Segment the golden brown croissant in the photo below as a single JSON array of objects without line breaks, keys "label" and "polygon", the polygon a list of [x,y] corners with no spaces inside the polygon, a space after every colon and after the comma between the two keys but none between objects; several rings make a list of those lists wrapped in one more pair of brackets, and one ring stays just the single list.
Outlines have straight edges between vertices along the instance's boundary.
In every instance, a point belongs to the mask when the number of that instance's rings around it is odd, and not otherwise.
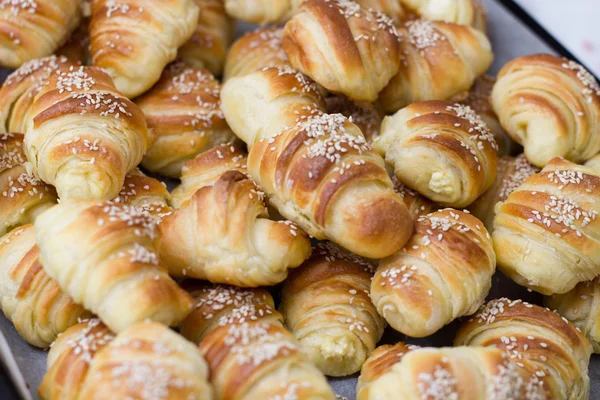
[{"label": "golden brown croissant", "polygon": [[318,90],[307,77],[293,70],[272,68],[241,77],[232,78],[225,84],[222,93],[222,109],[231,128],[250,148],[248,167],[249,174],[283,216],[299,224],[306,232],[319,239],[327,238],[355,253],[370,258],[379,258],[392,254],[404,245],[412,233],[412,220],[401,198],[393,192],[393,186],[382,159],[372,151],[358,128],[341,114],[324,114],[324,104]]},{"label": "golden brown croissant", "polygon": [[42,57],[50,56],[56,50],[66,41],[70,34],[78,25],[81,16],[79,4],[81,0],[3,0],[0,4],[0,67],[14,69],[19,67],[25,62]]},{"label": "golden brown croissant", "polygon": [[259,322],[247,322],[242,324],[219,327],[206,336],[199,346],[209,365],[211,382],[214,386],[216,399],[231,400],[272,399],[292,399],[335,400],[335,395],[320,371],[312,365],[302,352],[300,346],[290,333],[281,326]]},{"label": "golden brown croissant", "polygon": [[125,176],[125,182],[119,194],[113,201],[119,203],[140,208],[153,216],[159,224],[164,217],[171,214],[172,209],[169,205],[170,195],[166,187],[165,183],[145,175],[140,170],[136,168]]},{"label": "golden brown croissant", "polygon": [[572,61],[545,54],[538,54],[518,58],[506,64],[500,72],[492,93],[492,104],[505,131],[516,141],[524,146],[525,155],[532,164],[542,168],[554,157],[561,156],[578,163],[585,162],[600,151],[600,87],[593,76],[580,65]]},{"label": "golden brown croissant", "polygon": [[92,199],[113,199],[123,186],[125,174],[135,168],[150,145],[152,138],[148,131],[143,112],[134,104],[117,92],[110,77],[97,67],[71,67],[54,74],[36,97],[27,119],[27,133],[25,137],[25,148],[28,160],[32,162],[34,174],[43,181],[55,186],[62,201],[69,198]]},{"label": "golden brown croissant", "polygon": [[461,211],[446,209],[419,218],[416,224],[416,232],[403,250],[390,257],[382,259],[371,284],[371,297],[379,312],[393,328],[406,335],[416,337],[424,337],[434,333],[458,317],[474,313],[484,301],[491,286],[491,279],[494,272],[496,258],[493,250],[491,238],[481,222],[474,217]]},{"label": "golden brown croissant", "polygon": [[495,205],[499,202],[506,201],[509,195],[514,191],[530,177],[541,171],[538,168],[530,164],[527,160],[523,153],[516,157],[505,156],[498,160],[497,171],[496,178],[493,185],[473,203],[469,207],[469,211],[476,217],[482,221],[489,232],[493,232],[493,222],[495,215]]},{"label": "golden brown croissant", "polygon": [[421,195],[417,192],[409,188],[398,180],[396,176],[392,174],[391,178],[394,185],[394,191],[402,198],[408,209],[414,221],[417,221],[421,216],[426,215],[440,208],[428,199]]},{"label": "golden brown croissant", "polygon": [[288,20],[299,6],[304,0],[225,0],[225,5],[227,13],[234,18],[244,21],[262,25],[282,23]]},{"label": "golden brown croissant", "polygon": [[169,325],[176,325],[191,311],[192,300],[168,275],[165,268],[159,261],[154,249],[154,240],[156,236],[156,227],[152,216],[147,212],[135,207],[113,202],[75,201],[64,201],[37,217],[35,225],[37,242],[41,252],[40,258],[46,271],[74,300],[99,316],[113,331],[118,332],[137,322],[149,319]]},{"label": "golden brown croissant", "polygon": [[359,371],[363,363],[375,348],[383,333],[386,323],[370,300],[369,287],[375,268],[367,261],[328,242],[318,244],[312,257],[299,268],[292,271],[282,288],[282,300],[280,308],[285,318],[285,324],[298,340],[310,360],[325,374],[331,376],[347,376]]},{"label": "golden brown croissant", "polygon": [[385,114],[379,105],[375,104],[367,103],[356,104],[343,96],[331,96],[326,99],[327,113],[332,114],[341,114],[348,118],[360,129],[368,143],[372,143],[375,138],[379,136],[381,124],[385,116]]},{"label": "golden brown croissant", "polygon": [[220,109],[220,84],[208,70],[188,67],[182,63],[176,63],[167,67],[160,80],[150,91],[134,101],[145,114],[149,128],[154,130],[157,139],[144,157],[142,165],[149,171],[176,178],[180,176],[183,163],[214,146],[231,141],[235,136],[228,126]]},{"label": "golden brown croissant", "polygon": [[39,260],[39,250],[35,243],[35,233],[32,225],[25,225],[14,230],[0,238],[0,305],[7,319],[13,323],[18,333],[29,343],[37,347],[46,348],[65,330],[76,323],[79,318],[87,314],[84,308],[74,303],[72,299],[62,291],[56,282],[45,273]]},{"label": "golden brown croissant", "polygon": [[600,274],[600,218],[596,218],[600,208],[600,174],[589,168],[577,165],[561,158],[555,158],[539,173],[531,177],[509,195],[505,202],[496,204],[493,238],[494,245],[498,258],[498,266],[501,271],[519,284],[547,295],[565,293],[574,288],[578,282],[591,280]]},{"label": "golden brown croissant", "polygon": [[579,330],[559,315],[541,307],[518,300],[502,298],[486,303],[476,315],[462,325],[455,340],[455,345],[494,347],[505,351],[513,362],[521,369],[538,378],[537,387],[546,393],[547,399],[587,399],[589,391],[588,365],[593,347]]},{"label": "golden brown croissant", "polygon": [[298,9],[293,17],[286,25],[284,30],[283,47],[293,67],[311,77],[319,84],[329,91],[345,95],[353,100],[371,102],[376,100],[378,95],[400,68],[400,49],[397,33],[392,21],[387,15],[370,8],[362,8],[359,4],[349,0],[306,0]]},{"label": "golden brown croissant", "polygon": [[428,101],[413,104],[384,119],[379,137],[374,141],[373,146],[394,169],[394,174],[401,182],[437,203],[447,206],[458,208],[467,206],[473,202],[493,184],[496,175],[497,157],[497,145],[494,137],[481,119],[470,107],[445,101]]},{"label": "golden brown croissant", "polygon": [[180,333],[189,340],[198,344],[202,342],[203,338],[218,327],[257,321],[264,323],[276,324],[282,326],[283,317],[275,308],[273,299],[270,293],[262,288],[240,288],[235,286],[210,284],[206,282],[193,280],[185,280],[182,287],[189,292],[195,301],[195,308],[179,326]]},{"label": "golden brown croissant", "polygon": [[379,95],[379,99],[386,112],[394,112],[410,104],[428,100],[445,100],[469,89],[477,78],[483,74],[491,65],[493,57],[490,42],[483,33],[471,27],[449,23],[417,20],[407,22],[403,28],[399,29],[401,66],[399,71]]},{"label": "golden brown croissant", "polygon": [[469,25],[485,32],[486,28],[486,9],[480,0],[455,0],[450,2],[442,0],[391,0],[400,3],[410,11],[425,19],[439,21],[443,21],[463,25]]},{"label": "golden brown croissant", "polygon": [[92,5],[91,20],[89,28],[91,43],[91,54],[93,64],[106,70],[114,80],[116,88],[126,96],[130,98],[136,97],[149,89],[158,81],[165,66],[176,58],[178,48],[186,42],[193,34],[197,26],[200,9],[194,0],[95,0]]},{"label": "golden brown croissant", "polygon": [[198,24],[194,33],[190,39],[178,50],[178,59],[193,67],[208,69],[214,76],[219,76],[222,74],[227,53],[233,39],[235,28],[235,23],[227,14],[225,10],[224,0],[194,0],[201,10],[198,21]]},{"label": "golden brown croissant", "polygon": [[395,24],[398,25],[414,17],[403,5],[401,0],[353,0],[357,3],[364,8],[376,10],[381,12],[385,14],[390,17]]},{"label": "golden brown croissant", "polygon": [[600,173],[600,154],[594,157],[586,162],[585,165],[593,169],[599,173]]},{"label": "golden brown croissant", "polygon": [[26,161],[23,145],[23,134],[0,133],[0,236],[16,227],[33,222],[38,215],[57,202],[55,189],[36,179],[30,171],[29,165]]}]

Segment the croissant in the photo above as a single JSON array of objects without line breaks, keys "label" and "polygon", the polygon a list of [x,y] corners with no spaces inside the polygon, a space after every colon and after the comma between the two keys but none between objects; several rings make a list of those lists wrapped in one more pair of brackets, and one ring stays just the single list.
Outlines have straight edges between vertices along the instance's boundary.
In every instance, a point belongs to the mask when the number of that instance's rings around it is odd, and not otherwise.
[{"label": "croissant", "polygon": [[275,308],[273,298],[267,290],[260,288],[242,288],[226,285],[215,285],[201,281],[185,280],[183,286],[193,297],[196,305],[192,312],[182,321],[179,328],[181,334],[193,343],[201,343],[205,336],[219,327],[256,321],[282,326],[283,317]]},{"label": "croissant", "polygon": [[175,178],[180,176],[183,164],[197,155],[216,145],[231,141],[235,137],[229,128],[220,109],[220,84],[206,69],[186,67],[183,63],[176,63],[166,69],[157,85],[135,101],[146,116],[149,128],[156,133],[157,139],[144,157],[142,165],[149,171]]},{"label": "croissant", "polygon": [[425,19],[431,20],[442,21],[463,25],[469,25],[485,32],[487,23],[486,19],[486,10],[481,0],[460,0],[448,2],[443,0],[390,0],[393,2],[399,2],[408,10]]},{"label": "croissant", "polygon": [[553,157],[560,156],[577,163],[587,161],[600,151],[600,87],[593,76],[580,65],[572,61],[545,54],[538,54],[518,58],[506,64],[500,72],[491,97],[492,104],[504,129],[515,141],[524,146],[525,155],[531,163],[541,168],[545,166]]},{"label": "croissant", "polygon": [[393,167],[395,176],[408,187],[417,191],[426,197],[442,205],[458,208],[467,206],[473,202],[493,184],[496,174],[498,148],[494,137],[481,119],[470,107],[443,101],[428,101],[411,105],[384,119],[380,135],[373,144],[374,149]]},{"label": "croissant", "polygon": [[148,131],[143,112],[135,105],[117,92],[109,76],[97,67],[71,67],[53,75],[37,96],[31,108],[26,124],[25,149],[28,158],[32,163],[34,174],[43,181],[55,186],[62,201],[71,198],[90,199],[111,199],[117,195],[123,184],[125,174],[137,166],[153,139]]},{"label": "croissant", "polygon": [[283,47],[293,67],[311,77],[328,91],[345,95],[353,100],[371,102],[376,100],[378,95],[400,68],[400,47],[396,30],[391,19],[386,15],[373,9],[363,8],[357,3],[349,0],[306,0],[298,9],[284,29]]},{"label": "croissant", "polygon": [[404,22],[414,17],[404,6],[401,0],[353,0],[357,3],[362,7],[368,9],[373,9],[381,12],[385,14],[391,18],[395,25],[399,25]]},{"label": "croissant", "polygon": [[198,6],[194,0],[95,0],[92,5],[91,20],[89,27],[92,60],[93,64],[106,70],[114,80],[116,88],[127,97],[134,98],[148,90],[158,81],[165,66],[176,58],[178,48],[191,38],[197,26],[200,11]]},{"label": "croissant", "polygon": [[29,164],[27,164],[23,147],[23,134],[0,133],[0,236],[16,227],[33,222],[38,215],[57,202],[55,190],[50,186],[45,184],[34,177],[29,170]]},{"label": "croissant", "polygon": [[31,60],[51,55],[56,50],[66,41],[70,34],[78,25],[81,16],[79,6],[80,0],[11,0],[0,2],[0,53],[0,67],[12,69],[18,68],[24,63]]},{"label": "croissant", "polygon": [[288,20],[304,0],[225,0],[225,7],[228,14],[236,19],[261,25],[282,23]]},{"label": "croissant", "polygon": [[409,336],[416,337],[424,337],[434,333],[458,317],[473,314],[483,303],[490,289],[496,261],[491,238],[481,222],[467,213],[450,209],[446,209],[419,218],[416,224],[416,232],[403,250],[381,261],[371,284],[371,298],[378,311],[394,329]]},{"label": "croissant", "polygon": [[[363,388],[359,382],[360,393],[357,400],[384,400],[401,399],[410,400],[433,399],[499,399],[508,400],[547,399],[542,388],[537,385],[538,377],[521,369],[500,350],[492,348],[459,347],[453,348],[431,348],[411,349],[402,343],[395,346],[387,346],[375,355],[376,359],[367,362],[362,372],[369,377],[369,382]],[[397,351],[399,346],[402,355],[388,354]],[[401,359],[389,366],[396,359]]]},{"label": "croissant", "polygon": [[376,104],[365,103],[357,104],[342,96],[331,96],[326,99],[327,114],[341,114],[349,119],[360,129],[368,143],[372,143],[375,138],[379,136],[381,124],[385,116],[383,110]]},{"label": "croissant", "polygon": [[538,168],[530,164],[527,160],[525,156],[522,154],[516,157],[505,156],[498,160],[496,178],[492,186],[473,203],[469,207],[469,211],[476,217],[482,221],[489,232],[493,232],[493,222],[495,214],[495,205],[499,202],[505,202],[509,195],[514,191],[530,177],[541,171]]},{"label": "croissant", "polygon": [[506,275],[519,284],[546,295],[566,293],[575,287],[578,282],[591,280],[600,274],[600,219],[596,217],[600,208],[600,174],[587,167],[576,165],[562,158],[555,158],[539,173],[531,177],[509,195],[505,202],[496,204],[493,237],[494,247],[498,256],[498,267]]},{"label": "croissant", "polygon": [[364,361],[375,348],[383,333],[385,322],[379,315],[369,296],[370,281],[374,272],[374,267],[366,261],[345,251],[330,243],[320,243],[315,250],[312,257],[299,268],[292,271],[282,288],[281,310],[285,318],[285,324],[298,340],[310,360],[325,374],[331,376],[347,376],[359,371]]},{"label": "croissant", "polygon": [[426,215],[438,209],[435,204],[415,191],[409,188],[398,180],[396,176],[392,174],[391,178],[394,185],[394,191],[402,198],[408,209],[410,215],[415,222],[422,216]]},{"label": "croissant", "polygon": [[197,28],[191,38],[178,50],[178,59],[193,67],[208,69],[213,75],[218,76],[222,74],[228,49],[233,39],[235,28],[235,23],[227,14],[225,8],[224,0],[195,0],[201,11],[199,16]]},{"label": "croissant", "polygon": [[29,343],[37,347],[46,348],[63,332],[72,325],[76,324],[79,317],[85,316],[87,312],[80,306],[74,303],[44,271],[39,261],[39,250],[35,243],[35,233],[32,225],[26,225],[12,231],[0,238],[0,305],[4,314],[14,325],[18,333]]},{"label": "croissant", "polygon": [[600,154],[599,154],[594,157],[586,162],[585,165],[593,169],[599,173],[600,173]]},{"label": "croissant", "polygon": [[545,393],[547,399],[587,399],[589,391],[588,365],[593,347],[578,329],[561,316],[541,307],[517,300],[502,298],[486,303],[478,313],[460,327],[455,340],[455,346],[496,347],[506,352],[519,368],[537,377],[539,382],[535,385]]},{"label": "croissant", "polygon": [[250,148],[248,167],[249,174],[283,216],[297,223],[308,233],[318,239],[329,239],[359,255],[370,258],[381,258],[401,249],[412,233],[412,220],[401,198],[393,192],[393,185],[387,173],[383,160],[371,150],[359,129],[340,114],[324,114],[324,105],[317,89],[305,76],[292,70],[272,68],[244,76],[231,79],[224,85],[222,93],[222,109],[231,128]]},{"label": "croissant", "polygon": [[192,299],[167,275],[166,268],[161,265],[155,252],[153,242],[156,237],[156,225],[150,214],[138,208],[113,202],[75,201],[63,201],[38,217],[35,224],[37,242],[40,249],[40,259],[48,275],[57,281],[60,287],[78,303],[98,315],[112,331],[119,332],[137,322],[149,319],[169,325],[176,325],[191,311]]},{"label": "croissant", "polygon": [[332,400],[336,398],[326,379],[316,367],[311,364],[301,350],[299,345],[290,333],[280,326],[261,322],[247,322],[242,324],[219,327],[206,336],[200,345],[200,349],[209,365],[211,381],[215,389],[216,399],[240,400],[245,399],[297,399]]},{"label": "croissant", "polygon": [[125,176],[125,181],[119,195],[112,201],[141,209],[147,212],[155,219],[157,223],[161,222],[163,218],[172,213],[172,209],[169,205],[170,195],[164,183],[153,178],[147,176],[136,168]]},{"label": "croissant", "polygon": [[468,91],[478,77],[482,75],[491,65],[493,58],[490,42],[482,32],[468,26],[439,22],[418,20],[407,22],[398,32],[400,47],[399,51],[401,62],[399,71],[389,82],[379,95],[379,101],[387,112],[394,112],[410,104],[430,100],[447,100],[459,93]]}]

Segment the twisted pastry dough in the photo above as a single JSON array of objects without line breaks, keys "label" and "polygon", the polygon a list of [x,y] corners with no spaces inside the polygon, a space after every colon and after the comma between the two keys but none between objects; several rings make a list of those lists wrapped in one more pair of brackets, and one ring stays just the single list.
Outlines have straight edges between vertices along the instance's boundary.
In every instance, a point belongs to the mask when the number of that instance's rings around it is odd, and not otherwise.
[{"label": "twisted pastry dough", "polygon": [[291,334],[281,326],[259,322],[247,322],[242,324],[219,327],[206,336],[199,346],[209,365],[211,381],[215,389],[216,399],[239,400],[289,398],[322,400],[335,400],[335,395],[318,369],[310,363]]},{"label": "twisted pastry dough", "polygon": [[565,293],[574,288],[578,282],[591,280],[600,274],[600,220],[596,217],[600,208],[600,174],[589,168],[574,164],[561,158],[555,158],[539,173],[529,178],[510,195],[505,202],[496,204],[493,238],[495,250],[498,256],[498,266],[502,272],[518,283],[546,295]]},{"label": "twisted pastry dough", "polygon": [[578,329],[559,315],[541,307],[517,300],[502,298],[487,303],[480,309],[479,313],[462,325],[455,340],[456,346],[494,347],[506,352],[519,368],[536,377],[538,382],[533,381],[531,386],[543,391],[548,399],[587,399],[589,391],[589,379],[587,371],[592,348],[589,342]]},{"label": "twisted pastry dough", "polygon": [[409,336],[420,337],[431,335],[456,318],[474,313],[484,301],[491,287],[491,278],[495,271],[496,258],[492,246],[491,238],[481,222],[474,217],[461,211],[446,209],[419,218],[416,227],[416,232],[403,250],[390,257],[381,260],[371,284],[371,297],[378,311],[394,329]]},{"label": "twisted pastry dough", "polygon": [[600,154],[594,157],[586,162],[585,165],[586,166],[593,169],[599,173],[600,173]]},{"label": "twisted pastry dough", "polygon": [[299,268],[293,271],[283,285],[281,308],[287,326],[297,339],[310,360],[325,374],[331,376],[347,376],[359,371],[364,361],[375,348],[383,333],[385,322],[379,315],[369,296],[369,287],[375,268],[365,260],[345,251],[331,243],[320,243],[314,251],[313,256]]},{"label": "twisted pastry dough", "polygon": [[538,54],[518,58],[506,64],[500,72],[491,97],[492,104],[506,132],[516,141],[524,146],[525,155],[531,163],[541,168],[545,166],[553,157],[560,156],[577,163],[584,162],[600,152],[600,87],[592,75],[577,63],[549,55]]},{"label": "twisted pastry dough", "polygon": [[341,114],[349,119],[360,129],[368,143],[372,143],[375,138],[379,136],[381,124],[386,115],[378,104],[362,103],[360,105],[353,102],[343,96],[331,96],[326,99],[327,113],[332,114]]},{"label": "twisted pastry dough", "polygon": [[422,20],[408,21],[398,32],[400,47],[399,53],[401,61],[400,70],[389,82],[379,95],[380,102],[387,112],[394,112],[410,104],[428,100],[446,100],[462,92],[468,91],[478,77],[482,75],[491,65],[493,58],[490,42],[483,33],[471,27],[441,22],[433,22]]},{"label": "twisted pastry dough", "polygon": [[162,219],[172,213],[172,209],[169,205],[170,195],[164,183],[145,175],[137,168],[126,175],[124,184],[119,194],[113,201],[122,204],[135,207],[143,210],[150,214],[155,219],[157,223],[161,223]]},{"label": "twisted pastry dough", "polygon": [[235,136],[228,126],[220,109],[220,84],[206,69],[186,67],[184,63],[176,63],[168,67],[163,74],[160,81],[148,92],[134,101],[145,114],[149,128],[155,132],[157,139],[142,160],[142,165],[149,171],[176,178],[180,176],[183,164],[197,155],[217,145],[231,141]]},{"label": "twisted pastry dough", "polygon": [[393,192],[393,186],[381,158],[371,150],[359,129],[341,114],[323,114],[324,105],[317,89],[305,76],[292,70],[272,68],[241,77],[231,79],[224,86],[222,93],[222,109],[231,128],[249,147],[248,171],[253,180],[265,191],[271,202],[283,216],[299,224],[306,232],[319,239],[327,238],[355,253],[370,258],[379,258],[392,254],[404,245],[412,233],[412,220],[401,198]]},{"label": "twisted pastry dough", "polygon": [[150,214],[138,208],[108,201],[100,203],[91,201],[64,201],[37,217],[35,226],[37,241],[40,248],[42,263],[48,275],[55,279],[63,290],[72,296],[74,300],[99,316],[113,331],[118,332],[137,322],[149,319],[169,325],[176,325],[191,311],[192,299],[169,277],[154,251],[153,241],[156,237],[156,225]]},{"label": "twisted pastry dough", "polygon": [[0,4],[0,67],[14,69],[19,67],[25,62],[50,55],[66,41],[70,34],[78,25],[81,16],[79,4],[81,0],[2,0]]},{"label": "twisted pastry dough", "polygon": [[410,105],[392,116],[384,119],[381,130],[381,134],[373,144],[374,149],[381,154],[394,169],[394,174],[401,182],[437,203],[447,206],[459,208],[467,206],[473,202],[493,184],[496,175],[497,155],[497,145],[493,136],[483,121],[470,107],[443,101],[430,101]]},{"label": "twisted pastry dough", "polygon": [[225,7],[228,14],[236,19],[261,25],[282,23],[288,20],[304,0],[225,0]]},{"label": "twisted pastry dough", "polygon": [[51,207],[57,202],[55,189],[35,178],[30,171],[30,166],[26,161],[23,145],[23,135],[19,134],[3,133],[0,137],[0,236],[15,228],[25,224],[32,223],[39,214]]},{"label": "twisted pastry dough", "polygon": [[306,0],[298,9],[294,16],[286,25],[284,30],[283,47],[288,56],[293,67],[309,76],[329,91],[343,94],[353,100],[371,102],[376,100],[378,95],[400,68],[400,50],[397,33],[392,21],[387,15],[372,9],[362,8],[359,4],[349,0]]},{"label": "twisted pastry dough", "polygon": [[89,29],[91,41],[91,54],[93,64],[106,70],[113,79],[118,90],[129,98],[133,98],[148,90],[158,81],[165,66],[176,58],[178,49],[192,36],[197,26],[200,10],[195,0],[97,0],[93,2]]},{"label": "twisted pastry dough", "polygon": [[391,177],[394,186],[394,190],[403,200],[407,207],[410,214],[415,222],[422,216],[426,215],[440,208],[428,199],[424,197],[417,192],[409,188],[398,180],[392,172]]},{"label": "twisted pastry dough", "polygon": [[148,132],[144,114],[139,108],[117,92],[109,76],[97,67],[70,67],[69,69],[52,75],[48,84],[43,87],[32,106],[26,123],[25,152],[33,167],[33,171],[38,178],[56,187],[59,196],[63,201],[70,198],[89,199],[111,199],[117,195],[123,184],[125,174],[137,166],[150,145],[152,138]]},{"label": "twisted pastry dough", "polygon": [[32,225],[26,225],[12,231],[0,238],[0,305],[7,319],[13,323],[16,330],[28,343],[41,348],[46,348],[63,332],[71,326],[77,323],[78,318],[84,316],[88,313],[60,289],[57,283],[45,273],[39,260],[39,250],[35,243],[35,233]]},{"label": "twisted pastry dough", "polygon": [[463,25],[468,25],[485,32],[486,28],[486,9],[480,0],[457,0],[449,2],[442,0],[391,0],[400,3],[410,11],[425,19],[439,21],[443,21]]}]

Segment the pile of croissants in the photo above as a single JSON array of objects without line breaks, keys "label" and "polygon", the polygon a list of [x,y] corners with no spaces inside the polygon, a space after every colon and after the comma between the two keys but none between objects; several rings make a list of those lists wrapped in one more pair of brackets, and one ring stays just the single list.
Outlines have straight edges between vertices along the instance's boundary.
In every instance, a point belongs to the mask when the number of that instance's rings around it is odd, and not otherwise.
[{"label": "pile of croissants", "polygon": [[[509,61],[496,78],[484,75],[493,61],[483,6],[474,0],[0,0],[0,67],[16,69],[0,87],[0,247],[0,307],[17,332],[31,345],[50,350],[39,394],[43,400],[135,399],[140,400],[311,400],[337,398],[327,379],[360,373],[356,393],[359,400],[502,400],[587,399],[589,392],[588,364],[592,353],[600,351],[600,88],[594,77],[578,63],[542,53]],[[403,343],[377,347],[386,327],[415,338],[428,337],[456,319],[462,319],[453,347],[420,347]],[[516,299],[498,298],[486,302],[496,268],[518,284],[546,296],[546,308]],[[235,19],[264,25],[234,42]],[[169,193],[165,179],[178,185]]]}]

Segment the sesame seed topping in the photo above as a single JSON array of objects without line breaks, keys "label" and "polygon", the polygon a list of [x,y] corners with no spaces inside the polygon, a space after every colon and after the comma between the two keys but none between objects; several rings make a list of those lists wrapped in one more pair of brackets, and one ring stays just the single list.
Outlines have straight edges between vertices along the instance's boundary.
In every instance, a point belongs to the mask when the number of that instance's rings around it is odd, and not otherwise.
[{"label": "sesame seed topping", "polygon": [[36,0],[0,0],[0,10],[9,10],[12,15],[15,16],[19,15],[22,12],[31,14],[35,14],[37,10],[38,6]]},{"label": "sesame seed topping", "polygon": [[591,73],[582,66],[574,61],[570,61],[565,59],[565,63],[562,64],[562,67],[568,70],[575,71],[578,78],[584,86],[582,93],[587,99],[588,103],[593,102],[593,96],[600,97],[600,86]]},{"label": "sesame seed topping", "polygon": [[[539,169],[528,162],[524,154],[517,156],[512,163],[513,167],[513,172],[505,176],[502,182],[499,192],[499,201],[506,200],[511,193],[515,190],[528,178],[539,172]],[[505,162],[502,158],[497,168],[502,168],[501,164]]]},{"label": "sesame seed topping", "polygon": [[418,49],[422,51],[430,47],[435,47],[439,41],[446,41],[446,37],[436,30],[431,21],[425,20],[416,20],[405,23],[408,31],[408,38],[410,43]]},{"label": "sesame seed topping", "polygon": [[479,150],[483,149],[483,144],[488,143],[496,151],[498,151],[498,146],[494,136],[488,128],[484,121],[481,118],[472,108],[466,105],[462,105],[457,103],[457,104],[447,107],[447,111],[453,112],[459,117],[467,121],[473,128],[468,132],[472,134],[470,139],[476,140]]}]

